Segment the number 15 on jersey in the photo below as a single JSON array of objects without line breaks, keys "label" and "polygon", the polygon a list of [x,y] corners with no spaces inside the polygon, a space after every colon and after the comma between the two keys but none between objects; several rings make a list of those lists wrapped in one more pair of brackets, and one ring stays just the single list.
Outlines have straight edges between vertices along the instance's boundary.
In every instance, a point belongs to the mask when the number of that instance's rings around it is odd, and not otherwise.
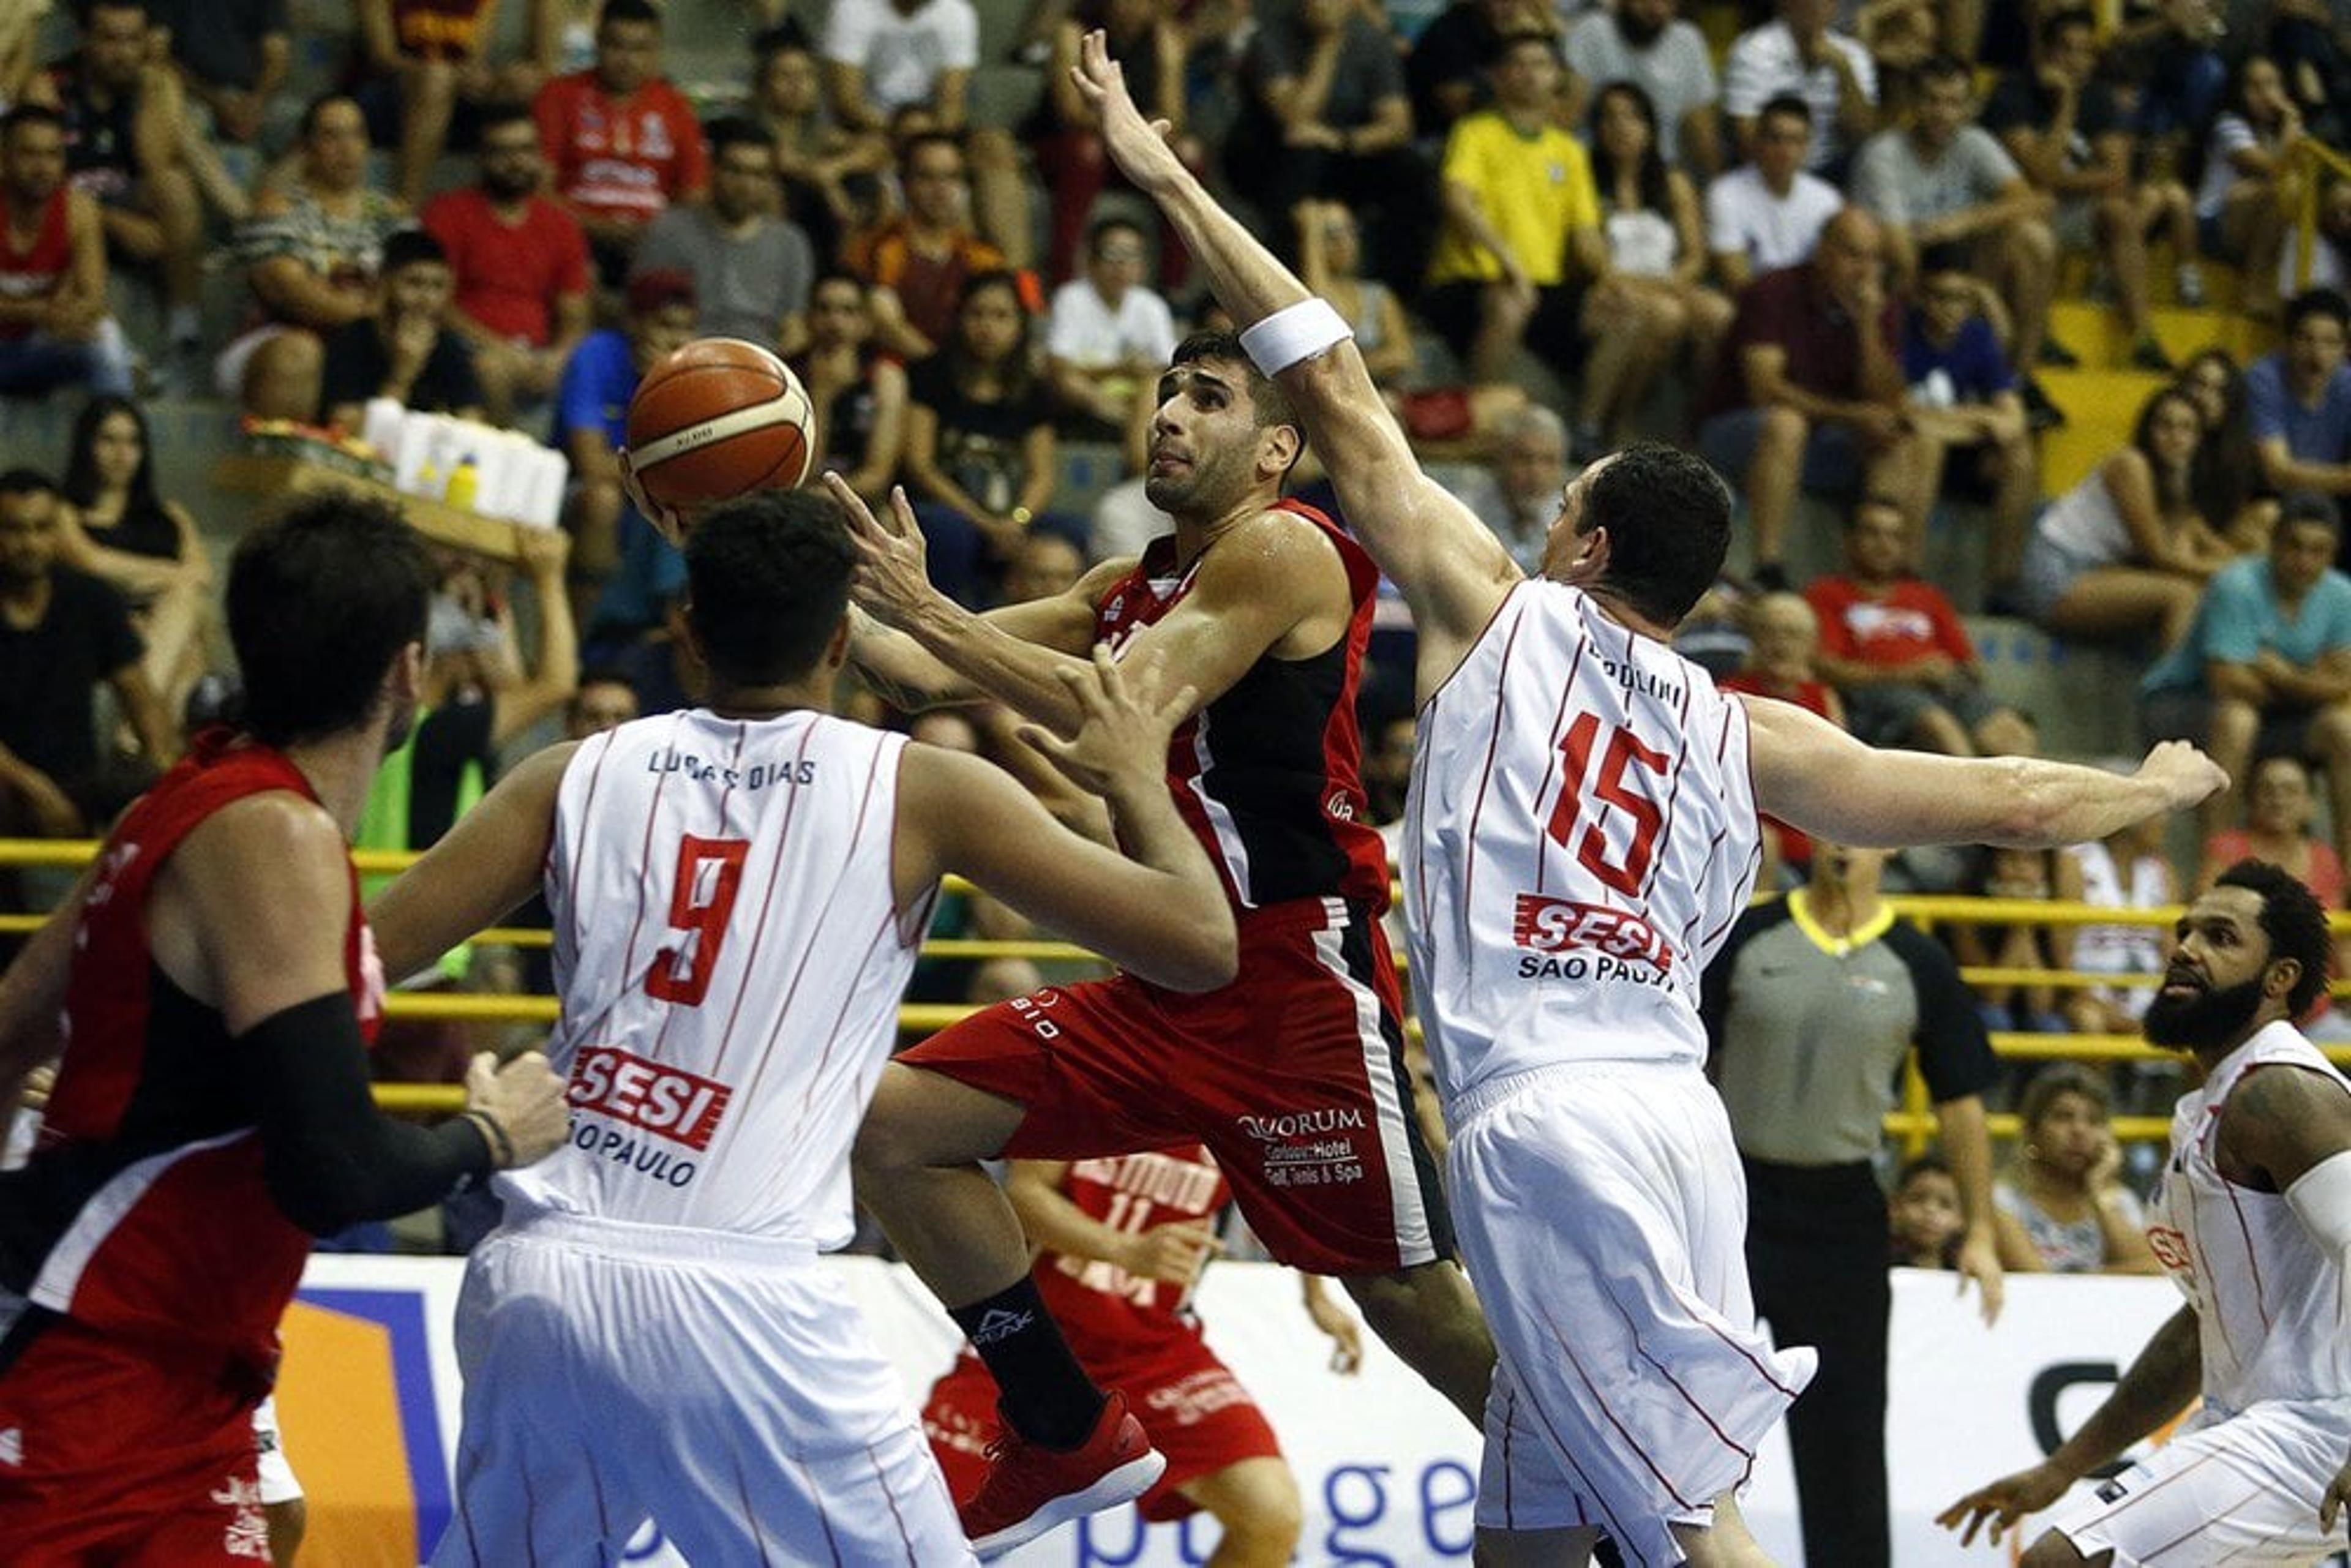
[{"label": "number 15 on jersey", "polygon": [[[1612,726],[1594,774],[1593,758],[1602,721],[1597,715],[1586,711],[1574,718],[1561,738],[1562,788],[1545,828],[1546,837],[1573,851],[1578,862],[1605,885],[1626,897],[1637,899],[1646,883],[1665,814],[1651,795],[1654,781],[1665,779],[1670,770],[1670,758],[1640,743],[1624,725]],[[1625,813],[1633,831],[1621,860],[1611,862],[1601,821],[1587,821],[1577,834],[1586,803],[1588,773],[1590,798]],[[1638,774],[1628,779],[1628,770],[1638,768]]]}]

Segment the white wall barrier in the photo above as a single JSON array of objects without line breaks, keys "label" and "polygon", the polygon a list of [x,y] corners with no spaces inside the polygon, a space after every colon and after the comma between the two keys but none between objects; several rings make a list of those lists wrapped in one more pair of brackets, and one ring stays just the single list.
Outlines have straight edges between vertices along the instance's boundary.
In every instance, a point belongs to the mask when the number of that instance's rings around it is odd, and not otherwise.
[{"label": "white wall barrier", "polygon": [[[1963,1550],[1931,1518],[1966,1490],[2033,1460],[2082,1421],[2179,1298],[2161,1279],[2013,1278],[2001,1323],[1988,1329],[1952,1274],[1896,1273],[1888,1444],[1896,1561],[1903,1568],[2001,1564],[2009,1551]],[[1269,1266],[1226,1262],[1209,1270],[1199,1297],[1210,1340],[1265,1406],[1299,1475],[1308,1515],[1301,1563],[1397,1568],[1468,1561],[1479,1443],[1471,1427],[1366,1334],[1365,1367],[1351,1378],[1329,1371],[1329,1343],[1305,1318],[1294,1276]],[[309,1487],[320,1562],[391,1563],[428,1548],[447,1519],[447,1465],[455,1448],[458,1387],[447,1334],[460,1265],[451,1260],[317,1257],[305,1278],[304,1310],[291,1324],[283,1396],[288,1451]],[[1128,1510],[1060,1532],[1006,1560],[1019,1568],[1172,1568],[1203,1562],[1215,1539],[1212,1524],[1142,1526]],[[836,1260],[917,1401],[952,1354],[952,1329],[912,1275],[891,1265]],[[1784,1440],[1776,1435],[1765,1448],[1746,1508],[1758,1534],[1782,1563],[1802,1563]],[[638,1563],[677,1562],[649,1538]]]}]

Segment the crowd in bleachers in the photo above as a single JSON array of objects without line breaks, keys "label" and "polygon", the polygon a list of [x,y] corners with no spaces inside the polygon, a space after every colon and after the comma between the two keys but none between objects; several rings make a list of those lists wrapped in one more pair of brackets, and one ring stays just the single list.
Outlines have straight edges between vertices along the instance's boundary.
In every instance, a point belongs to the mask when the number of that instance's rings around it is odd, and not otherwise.
[{"label": "crowd in bleachers", "polygon": [[[2345,142],[2351,20],[2323,0],[1857,0],[1711,1],[1455,0],[1437,12],[1343,0],[1036,0],[1018,24],[959,0],[531,0],[502,17],[491,1],[31,0],[0,19],[0,394],[90,400],[65,453],[10,452],[0,494],[0,797],[10,832],[87,834],[220,702],[209,559],[231,521],[159,493],[141,398],[167,397],[356,434],[371,400],[475,417],[543,436],[570,461],[561,550],[535,546],[519,572],[454,559],[434,631],[442,724],[415,748],[381,843],[424,843],[520,737],[569,699],[576,722],[690,701],[696,674],[674,638],[681,563],[629,503],[617,458],[630,392],[659,357],[697,333],[751,338],[788,357],[811,393],[823,463],[878,506],[906,486],[941,588],[974,605],[1050,593],[1158,530],[1141,481],[1157,367],[1213,306],[1171,235],[1111,170],[1066,68],[1094,27],[1181,152],[1337,306],[1415,444],[1529,569],[1575,466],[1636,435],[1687,442],[1714,460],[1741,498],[1740,570],[1692,622],[1688,649],[1733,684],[1804,703],[1875,742],[1970,754],[2064,745],[2066,713],[2034,712],[1995,689],[1967,619],[1991,611],[2134,659],[2146,733],[2200,738],[2240,780],[2199,826],[2285,857],[2340,905],[2351,840],[2351,593],[2338,506],[2351,488],[2351,177],[2309,150]],[[2147,904],[2173,895],[2162,846],[2098,845],[2060,856],[1912,857],[1895,872],[1911,886]],[[2131,967],[2147,956],[2025,926],[1975,936],[1981,964]],[[2121,1002],[2011,988],[1982,998],[2001,1029],[2126,1029]],[[1377,643],[1365,734],[1388,737],[1409,716],[1395,616]],[[967,966],[929,976],[934,996],[995,994],[1029,971]],[[987,715],[925,733],[1018,762],[1008,727]],[[1800,882],[1812,847],[1782,835],[1773,877]],[[999,911],[959,910],[963,930],[1003,935]],[[2068,422],[2094,444],[2052,460]],[[2308,836],[2324,800],[2334,841]]]}]

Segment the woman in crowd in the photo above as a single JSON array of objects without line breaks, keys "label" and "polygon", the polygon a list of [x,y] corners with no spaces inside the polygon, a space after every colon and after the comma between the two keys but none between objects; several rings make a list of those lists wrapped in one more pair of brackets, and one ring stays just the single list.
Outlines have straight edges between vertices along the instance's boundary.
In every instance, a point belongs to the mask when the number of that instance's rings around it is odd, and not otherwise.
[{"label": "woman in crowd", "polygon": [[2279,265],[2296,172],[2293,153],[2304,132],[2303,120],[2275,61],[2257,53],[2241,61],[2227,109],[2213,120],[2195,205],[2205,252],[2242,265],[2245,278],[2241,307],[2246,313],[2273,322],[2280,316]]},{"label": "woman in crowd", "polygon": [[2025,551],[2023,590],[2027,610],[2040,623],[2063,635],[2104,639],[2152,637],[2167,649],[2180,640],[2191,620],[2205,580],[2236,553],[2201,515],[2195,496],[2195,462],[2205,434],[2204,417],[2197,399],[2174,386],[2154,393],[2141,411],[2130,445],[2115,454],[2040,513]]},{"label": "woman in crowd", "polygon": [[896,475],[904,444],[908,402],[907,378],[904,368],[876,348],[864,284],[848,274],[836,272],[820,276],[811,288],[808,312],[808,347],[790,364],[804,384],[816,412],[820,469],[840,473],[872,507],[881,507]]},{"label": "woman in crowd", "polygon": [[820,64],[814,47],[796,25],[789,23],[762,34],[757,43],[748,112],[774,140],[779,177],[787,193],[787,214],[805,229],[822,265],[837,256],[843,236],[874,219],[875,183],[891,165],[888,140],[877,134],[852,134],[834,122],[825,108]]},{"label": "woman in crowd", "polygon": [[[1954,954],[1962,966],[2048,970],[2059,967],[2051,927],[2038,921],[2022,920],[2005,925],[1960,925],[1949,933]],[[1993,848],[1987,850],[1972,893],[1989,898],[2045,902],[2054,897],[2051,852],[2037,849]],[[1988,1030],[2064,1033],[2072,1027],[2056,1007],[2053,990],[2048,986],[1978,986],[1973,988]]]},{"label": "woman in crowd", "polygon": [[980,603],[983,588],[1011,558],[1031,526],[1069,533],[1083,549],[1084,525],[1046,516],[1057,478],[1058,456],[1052,401],[1031,351],[1031,322],[1014,274],[995,270],[974,276],[964,289],[946,346],[909,371],[904,467],[925,538],[932,579],[941,591],[967,604]]},{"label": "woman in crowd", "polygon": [[2197,510],[2238,551],[2265,550],[2280,513],[2276,498],[2262,494],[2264,480],[2251,428],[2246,382],[2230,354],[2217,347],[2205,349],[2189,359],[2179,373],[2179,387],[2194,398],[2204,418],[2205,433],[2193,465],[2192,487]]},{"label": "woman in crowd", "polygon": [[2020,1110],[2020,1142],[2015,1160],[1994,1189],[1995,1226],[2002,1266],[2011,1271],[2153,1273],[2161,1271],[2143,1233],[2139,1200],[2117,1179],[2122,1155],[2109,1125],[2109,1094],[2103,1082],[2087,1069],[2072,1063],[2057,1063],[2040,1071],[2026,1090]]},{"label": "woman in crowd", "polygon": [[[1594,100],[1590,140],[1593,177],[1601,198],[1609,268],[1586,304],[1586,334],[1598,338],[1584,373],[1578,413],[1580,437],[1597,435],[1613,446],[1615,428],[1639,409],[1658,372],[1689,350],[1691,385],[1705,386],[1712,378],[1715,351],[1734,314],[1730,300],[1703,283],[1708,261],[1697,193],[1687,177],[1663,159],[1655,104],[1644,89],[1630,80],[1604,86]],[[1619,338],[1627,340],[1624,353],[1611,352]]]},{"label": "woman in crowd", "polygon": [[214,572],[193,519],[183,507],[157,496],[149,427],[136,404],[120,396],[99,396],[84,405],[74,423],[61,490],[70,507],[59,536],[61,563],[106,580],[128,600],[146,645],[144,672],[169,711],[176,715],[205,667],[204,636]]}]

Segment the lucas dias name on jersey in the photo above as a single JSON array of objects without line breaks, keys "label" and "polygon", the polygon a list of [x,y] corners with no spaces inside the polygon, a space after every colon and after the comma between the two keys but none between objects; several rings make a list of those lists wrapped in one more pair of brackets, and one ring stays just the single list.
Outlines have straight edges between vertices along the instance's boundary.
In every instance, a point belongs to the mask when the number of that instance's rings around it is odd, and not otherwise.
[{"label": "lucas dias name on jersey", "polygon": [[647,758],[646,771],[653,774],[681,773],[693,781],[757,791],[771,784],[808,785],[814,782],[819,764],[813,759],[802,758],[769,763],[756,763],[747,768],[726,766],[667,746],[654,749]]}]

